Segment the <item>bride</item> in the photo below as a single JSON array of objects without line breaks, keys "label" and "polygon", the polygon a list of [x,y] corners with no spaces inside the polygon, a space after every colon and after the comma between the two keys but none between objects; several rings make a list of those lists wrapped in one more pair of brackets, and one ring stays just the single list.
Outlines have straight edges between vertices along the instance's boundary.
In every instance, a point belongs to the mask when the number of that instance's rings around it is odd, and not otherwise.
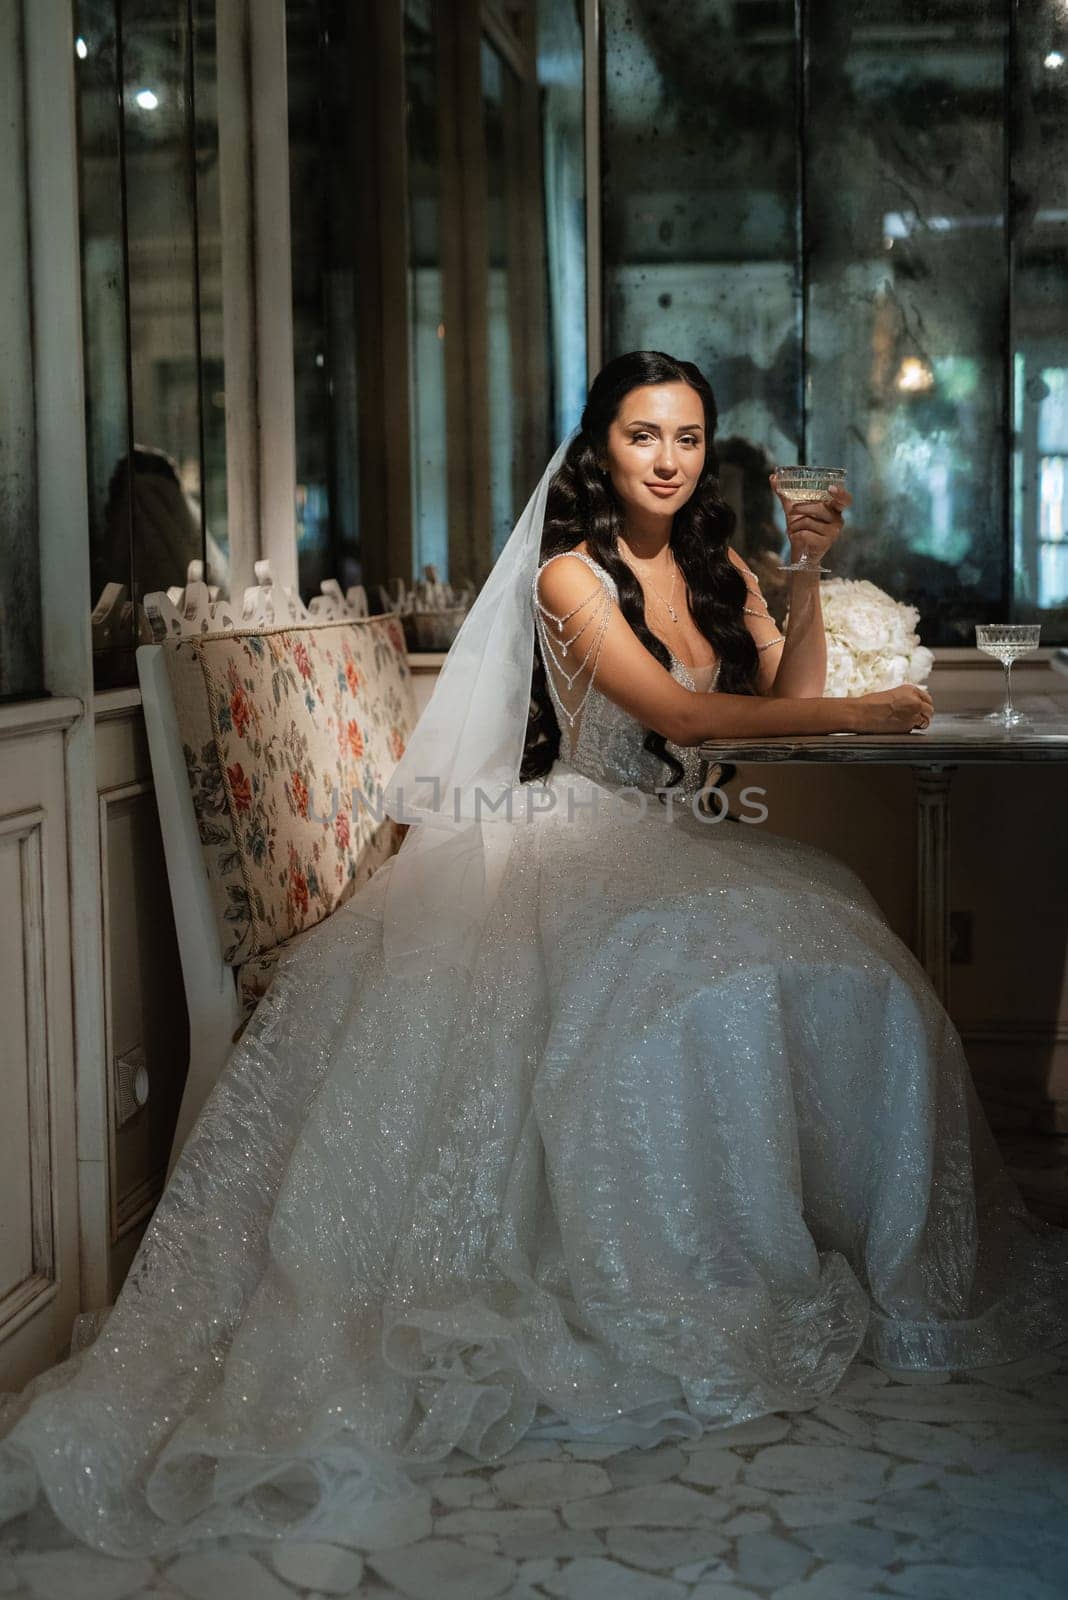
[{"label": "bride", "polygon": [[[709,736],[924,728],[933,708],[915,684],[850,700],[821,698],[825,665],[818,582],[795,575],[786,640],[767,616],[758,584],[729,544],[733,517],[716,492],[713,393],[695,365],[641,351],[611,362],[594,382],[580,426],[556,453],[468,616],[386,795],[392,816],[413,823],[398,854],[284,959],[188,1138],[114,1307],[74,1340],[74,1353],[0,1410],[0,1520],[26,1512],[41,1491],[76,1538],[112,1554],[167,1553],[215,1535],[346,1537],[424,1487],[453,1448],[494,1461],[524,1436],[598,1439],[642,1446],[819,1404],[860,1354],[887,1367],[933,1373],[1003,1363],[1068,1337],[1068,1233],[1030,1216],[1004,1169],[974,1092],[959,1037],[923,972],[852,871],[822,851],[766,833],[748,802],[732,817],[694,751]],[[791,543],[823,552],[840,530],[846,498],[790,512]]]}]

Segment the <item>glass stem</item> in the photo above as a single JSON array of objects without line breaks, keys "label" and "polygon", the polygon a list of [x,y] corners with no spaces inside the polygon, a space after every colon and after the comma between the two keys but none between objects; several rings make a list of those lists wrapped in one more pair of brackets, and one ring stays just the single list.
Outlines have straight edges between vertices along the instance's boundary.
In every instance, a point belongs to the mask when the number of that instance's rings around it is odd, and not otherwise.
[{"label": "glass stem", "polygon": [[1004,713],[1006,717],[1010,717],[1014,710],[1011,693],[1011,674],[1013,662],[1011,658],[1003,663],[1005,675],[1005,698]]}]

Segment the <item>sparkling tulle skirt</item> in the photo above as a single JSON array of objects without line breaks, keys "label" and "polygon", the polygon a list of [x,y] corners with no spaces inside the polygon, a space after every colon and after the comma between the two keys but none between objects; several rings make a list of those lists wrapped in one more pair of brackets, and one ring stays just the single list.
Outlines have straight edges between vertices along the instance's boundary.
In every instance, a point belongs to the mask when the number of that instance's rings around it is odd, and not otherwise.
[{"label": "sparkling tulle skirt", "polygon": [[[899,1369],[959,1370],[1009,1361],[1068,1338],[1068,1233],[1029,1215],[1006,1173],[974,1091],[959,1037],[921,969],[854,874],[827,854],[740,822],[705,823],[681,806],[670,823],[654,800],[643,814],[569,820],[564,806],[518,826],[472,977],[441,968],[399,983],[384,968],[379,907],[393,863],[285,957],[187,1141],[119,1296],[91,1342],[0,1407],[0,1521],[27,1510],[41,1491],[76,1537],[111,1553],[167,1553],[216,1534],[350,1538],[414,1495],[453,1447],[493,1461],[523,1436],[581,1437],[644,1445],[820,1403],[859,1354]],[[549,786],[599,788],[557,764]]]}]

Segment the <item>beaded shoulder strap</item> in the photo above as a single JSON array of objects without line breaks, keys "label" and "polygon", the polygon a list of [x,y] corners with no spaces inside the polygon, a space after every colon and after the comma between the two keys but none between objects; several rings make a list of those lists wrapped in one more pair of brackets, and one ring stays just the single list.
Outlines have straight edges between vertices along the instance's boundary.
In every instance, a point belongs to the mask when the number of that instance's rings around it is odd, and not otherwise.
[{"label": "beaded shoulder strap", "polygon": [[[743,614],[754,616],[766,621],[774,622],[756,576],[745,562],[741,561],[739,569],[742,573],[745,581],[747,593],[760,602],[762,610],[748,605],[743,606]],[[777,631],[775,636],[756,646],[759,652],[776,644],[785,642],[785,636]]]},{"label": "beaded shoulder strap", "polygon": [[[560,551],[539,566],[534,578],[533,595],[535,614],[549,686],[557,709],[572,733],[594,683],[597,663],[610,616],[613,601],[607,576],[591,558],[578,551]],[[598,578],[597,587],[577,605],[563,615],[558,615],[545,606],[540,597],[539,582],[541,574],[550,563],[564,555],[572,555],[583,561]],[[576,703],[575,683],[588,668],[589,676]],[[581,658],[577,659],[580,648],[585,650]],[[567,627],[576,618],[572,630]]]}]

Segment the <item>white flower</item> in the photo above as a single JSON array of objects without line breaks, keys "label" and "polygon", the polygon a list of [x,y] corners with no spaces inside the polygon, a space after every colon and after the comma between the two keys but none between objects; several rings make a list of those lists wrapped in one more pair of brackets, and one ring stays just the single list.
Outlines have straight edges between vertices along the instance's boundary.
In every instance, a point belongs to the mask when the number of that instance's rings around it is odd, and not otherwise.
[{"label": "white flower", "polygon": [[917,608],[894,599],[870,581],[833,578],[822,584],[820,590],[827,645],[827,675],[824,693],[830,697],[855,696],[895,686],[903,682],[922,683],[928,677],[935,661],[932,652],[921,644],[915,630],[920,616]]}]

